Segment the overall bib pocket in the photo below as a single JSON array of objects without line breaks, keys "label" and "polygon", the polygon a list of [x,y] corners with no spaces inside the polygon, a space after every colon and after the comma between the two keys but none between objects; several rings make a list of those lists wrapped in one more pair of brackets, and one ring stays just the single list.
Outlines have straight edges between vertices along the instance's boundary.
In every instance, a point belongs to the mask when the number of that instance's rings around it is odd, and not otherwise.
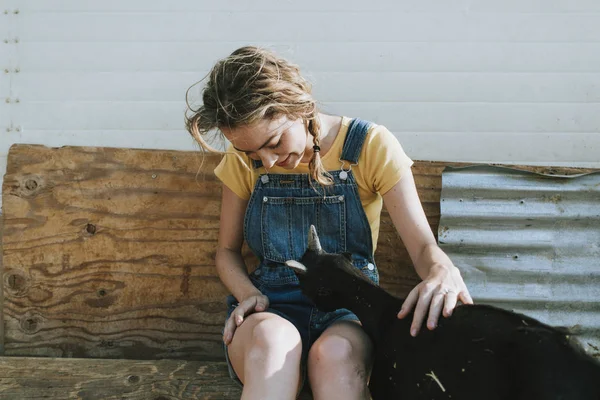
[{"label": "overall bib pocket", "polygon": [[272,197],[266,196],[262,198],[261,221],[261,231],[264,257],[270,261],[282,263],[288,260],[299,260],[307,249],[307,235],[311,224],[316,227],[322,247],[328,253],[340,253],[346,251],[346,214],[345,199],[343,195],[334,196],[304,197]]}]

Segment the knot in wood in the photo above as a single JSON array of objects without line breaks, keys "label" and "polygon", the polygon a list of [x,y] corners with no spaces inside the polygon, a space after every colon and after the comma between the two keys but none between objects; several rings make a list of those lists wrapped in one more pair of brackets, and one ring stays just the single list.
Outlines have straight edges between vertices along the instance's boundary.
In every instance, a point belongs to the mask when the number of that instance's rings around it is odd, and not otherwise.
[{"label": "knot in wood", "polygon": [[20,322],[20,326],[23,331],[30,334],[35,333],[38,329],[40,320],[35,316],[29,315],[30,316],[25,316]]},{"label": "knot in wood", "polygon": [[10,274],[8,277],[7,281],[7,285],[10,289],[14,290],[18,290],[22,289],[25,285],[25,279],[23,276],[16,274]]},{"label": "knot in wood", "polygon": [[25,320],[25,325],[26,329],[30,331],[35,330],[35,329],[37,326],[37,321],[34,321],[36,320],[30,318],[30,319]]},{"label": "knot in wood", "polygon": [[7,292],[10,292],[11,295],[18,297],[25,295],[29,288],[30,284],[29,278],[23,274],[23,272],[16,270],[10,270],[5,272],[3,276],[4,282],[4,286]]},{"label": "knot in wood", "polygon": [[38,184],[36,180],[32,179],[28,179],[25,183],[25,187],[26,189],[31,191],[35,190],[38,186]]},{"label": "knot in wood", "polygon": [[96,226],[88,223],[86,226],[86,232],[92,235],[96,233]]}]

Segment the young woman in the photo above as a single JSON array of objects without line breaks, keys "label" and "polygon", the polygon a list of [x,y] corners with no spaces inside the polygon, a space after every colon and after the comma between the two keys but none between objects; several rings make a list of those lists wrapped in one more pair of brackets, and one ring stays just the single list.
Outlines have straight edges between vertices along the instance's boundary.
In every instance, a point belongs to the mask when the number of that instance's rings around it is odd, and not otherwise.
[{"label": "young woman", "polygon": [[[301,294],[295,274],[283,262],[300,258],[306,249],[307,232],[311,224],[316,226],[324,250],[331,252],[351,252],[355,266],[377,284],[379,280],[374,258],[383,202],[386,206],[422,281],[411,291],[398,315],[400,319],[415,310],[410,334],[416,335],[425,319],[429,329],[434,329],[440,314],[450,315],[458,301],[473,303],[458,270],[437,245],[419,200],[410,167],[412,163],[396,139],[385,127],[360,120],[320,113],[307,82],[301,75],[298,67],[266,50],[254,47],[243,47],[217,62],[210,73],[203,91],[203,104],[187,117],[187,129],[205,150],[214,151],[204,138],[217,129],[232,143],[215,172],[223,183],[222,206],[216,265],[220,278],[233,295],[228,298],[229,312],[223,331],[231,377],[243,384],[242,399],[294,399],[307,378],[315,399],[367,399],[372,347],[356,316],[346,309],[323,314]],[[260,260],[260,265],[249,275],[240,250],[244,239]]]}]

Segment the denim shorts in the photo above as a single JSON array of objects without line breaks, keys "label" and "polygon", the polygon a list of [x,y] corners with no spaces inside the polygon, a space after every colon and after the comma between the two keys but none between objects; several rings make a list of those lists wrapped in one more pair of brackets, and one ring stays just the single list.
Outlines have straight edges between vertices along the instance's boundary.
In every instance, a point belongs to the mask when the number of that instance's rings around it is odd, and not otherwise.
[{"label": "denim shorts", "polygon": [[[309,349],[325,330],[335,322],[344,321],[359,321],[358,317],[346,308],[327,313],[319,311],[301,292],[298,286],[282,286],[280,287],[258,287],[261,292],[269,298],[270,304],[266,311],[278,315],[292,323],[300,333],[302,345],[301,368],[301,387],[305,385],[307,374],[307,362]],[[225,355],[231,378],[241,386],[244,386],[233,369],[228,354],[226,345],[224,345]],[[237,300],[232,296],[227,296],[227,302],[228,308],[227,319],[238,304]]]}]

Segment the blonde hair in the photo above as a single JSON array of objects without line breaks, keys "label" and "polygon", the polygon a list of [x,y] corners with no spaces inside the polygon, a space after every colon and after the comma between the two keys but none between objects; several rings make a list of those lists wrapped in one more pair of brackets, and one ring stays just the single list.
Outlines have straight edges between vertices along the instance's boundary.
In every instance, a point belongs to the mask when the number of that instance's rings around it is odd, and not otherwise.
[{"label": "blonde hair", "polygon": [[[252,46],[246,46],[236,50],[229,56],[218,61],[207,76],[207,81],[202,93],[202,105],[194,111],[188,103],[189,88],[185,95],[188,108],[186,115],[186,128],[192,136],[200,145],[204,151],[217,152],[205,139],[210,131],[224,127],[231,129],[252,124],[265,119],[269,120],[283,116],[292,121],[301,118],[313,139],[314,145],[319,146],[321,129],[316,102],[311,95],[311,84],[301,76],[299,67],[265,49]],[[324,170],[319,152],[315,150],[309,163],[310,177],[322,185],[330,185],[332,181],[330,175]]]}]

